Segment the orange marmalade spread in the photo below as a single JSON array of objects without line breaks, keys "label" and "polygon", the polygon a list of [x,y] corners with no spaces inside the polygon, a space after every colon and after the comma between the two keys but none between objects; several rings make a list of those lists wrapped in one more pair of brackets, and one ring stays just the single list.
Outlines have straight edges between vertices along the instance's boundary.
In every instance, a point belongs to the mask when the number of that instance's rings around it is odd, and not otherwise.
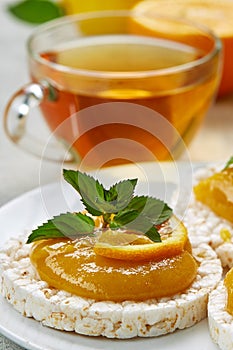
[{"label": "orange marmalade spread", "polygon": [[93,249],[93,238],[88,237],[72,240],[64,238],[44,240],[34,243],[31,253],[31,261],[37,270],[41,279],[45,281],[51,286],[58,289],[67,291],[78,296],[100,300],[109,300],[117,302],[128,300],[140,301],[152,298],[156,298],[174,295],[174,294],[185,290],[192,283],[196,276],[197,270],[197,264],[190,251],[190,245],[188,242],[185,248],[180,254],[159,260],[139,261],[127,261],[107,258],[96,254]]},{"label": "orange marmalade spread", "polygon": [[194,188],[194,192],[197,200],[208,206],[208,207],[218,215],[231,222],[233,222],[233,168],[231,167],[215,173],[211,176],[199,182]]},{"label": "orange marmalade spread", "polygon": [[224,284],[227,290],[227,295],[226,306],[227,312],[233,315],[233,268],[231,268],[227,273],[224,279]]}]

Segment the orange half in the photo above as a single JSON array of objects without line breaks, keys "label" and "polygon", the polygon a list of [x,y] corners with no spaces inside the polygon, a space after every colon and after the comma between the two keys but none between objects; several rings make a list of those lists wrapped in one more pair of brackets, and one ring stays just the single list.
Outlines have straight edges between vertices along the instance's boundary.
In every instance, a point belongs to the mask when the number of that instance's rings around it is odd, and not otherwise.
[{"label": "orange half", "polygon": [[[144,20],[139,17],[138,23],[142,34],[153,33],[153,26],[149,25],[149,20],[158,15],[171,16],[189,20],[205,26],[215,33],[222,40],[223,48],[223,70],[218,95],[223,95],[233,91],[233,67],[232,63],[233,51],[233,0],[180,0],[176,1],[170,0],[146,0],[138,3],[133,9],[135,17],[142,15],[148,19]],[[174,28],[173,33],[178,36],[180,33],[178,32]],[[207,40],[203,45],[209,45]]]}]

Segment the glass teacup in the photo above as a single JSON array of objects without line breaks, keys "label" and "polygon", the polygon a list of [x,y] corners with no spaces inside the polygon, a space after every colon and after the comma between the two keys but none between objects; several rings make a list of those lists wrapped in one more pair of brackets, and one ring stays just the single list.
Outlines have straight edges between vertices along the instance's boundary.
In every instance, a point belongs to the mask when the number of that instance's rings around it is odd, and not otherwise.
[{"label": "glass teacup", "polygon": [[[145,20],[142,15],[138,16],[130,11],[104,11],[68,16],[38,27],[30,37],[27,44],[29,70],[32,81],[16,93],[7,105],[5,113],[5,129],[7,134],[16,144],[32,153],[49,159],[74,161],[93,168],[133,162],[165,160],[179,157],[183,150],[190,142],[198,129],[214,98],[220,78],[221,56],[221,44],[219,39],[207,29],[179,19],[159,16],[148,19],[150,30],[142,24]],[[33,106],[39,106],[50,132],[47,140],[41,141],[29,135],[32,127],[36,133],[36,125],[28,125],[28,119],[33,118]],[[59,147],[52,147],[50,134],[64,146],[64,153],[59,151]]]}]

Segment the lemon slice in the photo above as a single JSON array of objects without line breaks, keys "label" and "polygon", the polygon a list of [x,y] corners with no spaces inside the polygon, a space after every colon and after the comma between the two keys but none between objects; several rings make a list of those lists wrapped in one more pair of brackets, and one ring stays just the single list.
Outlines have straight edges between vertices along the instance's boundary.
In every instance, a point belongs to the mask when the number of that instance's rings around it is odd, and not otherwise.
[{"label": "lemon slice", "polygon": [[162,242],[153,242],[148,237],[131,233],[112,231],[103,231],[93,248],[95,253],[98,255],[113,259],[137,261],[156,260],[160,260],[180,254],[184,250],[188,240],[187,230],[182,223],[173,215],[165,227],[160,231]]}]

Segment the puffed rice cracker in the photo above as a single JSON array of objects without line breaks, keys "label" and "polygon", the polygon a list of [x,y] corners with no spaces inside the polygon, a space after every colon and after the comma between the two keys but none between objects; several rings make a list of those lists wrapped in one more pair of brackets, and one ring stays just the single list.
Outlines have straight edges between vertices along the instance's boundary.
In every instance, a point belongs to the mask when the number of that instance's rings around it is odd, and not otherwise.
[{"label": "puffed rice cracker", "polygon": [[[219,216],[206,206],[200,202],[196,200],[194,195],[192,192],[188,207],[184,209],[178,204],[174,209],[175,214],[182,220],[188,231],[190,240],[193,246],[200,243],[207,243],[215,250],[222,263],[223,267],[229,268],[233,267],[233,224]],[[216,166],[208,166],[204,168],[201,168],[195,171],[193,179],[194,185],[198,183],[201,180],[210,176],[223,168],[223,164]],[[173,197],[173,206],[175,202],[177,194]],[[225,235],[227,238],[223,239]]]},{"label": "puffed rice cracker", "polygon": [[226,304],[227,292],[223,282],[221,282],[216,289],[211,292],[210,294],[208,306],[208,320],[210,333],[211,337],[216,344],[218,344],[221,350],[233,350],[233,317],[226,310]]},{"label": "puffed rice cracker", "polygon": [[222,272],[221,263],[216,254],[207,244],[202,243],[193,247],[193,253],[199,264],[197,276],[192,285],[185,291],[170,298],[153,299],[141,302],[128,301],[116,303],[108,301],[100,302],[75,296],[69,293],[49,287],[46,282],[41,281],[38,275],[32,266],[29,258],[30,246],[24,243],[24,237],[10,240],[0,251],[0,290],[2,294],[14,308],[27,317],[32,317],[45,325],[53,328],[91,336],[104,336],[110,338],[154,337],[192,326],[207,316],[208,293],[215,288],[221,278]]},{"label": "puffed rice cracker", "polygon": [[[233,267],[233,224],[215,214],[206,206],[196,200],[193,193],[188,207],[184,214],[184,208],[178,207],[174,210],[179,216],[184,215],[182,219],[188,230],[190,239],[193,245],[204,242],[211,246],[215,251],[220,259],[223,267],[228,269]],[[221,350],[233,350],[233,316],[229,314],[226,310],[227,291],[223,281],[210,293],[208,305],[208,319],[210,335],[214,342],[219,346]],[[218,166],[210,166],[197,170],[194,174],[194,184],[198,183],[199,181],[208,177],[219,171],[223,168],[223,164]],[[174,197],[174,202],[177,197]]]}]

